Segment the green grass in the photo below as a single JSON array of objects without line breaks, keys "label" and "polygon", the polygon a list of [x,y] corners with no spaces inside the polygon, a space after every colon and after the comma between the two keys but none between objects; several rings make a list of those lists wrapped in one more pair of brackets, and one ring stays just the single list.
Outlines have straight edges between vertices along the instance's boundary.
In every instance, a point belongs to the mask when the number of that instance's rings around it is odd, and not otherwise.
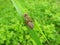
[{"label": "green grass", "polygon": [[[23,45],[41,45],[39,44],[44,45],[48,45],[49,42],[49,45],[60,45],[60,2],[59,4],[60,1],[58,0],[18,0],[19,1],[16,0],[15,1],[18,1],[16,3],[18,4],[16,5],[17,4],[14,5],[11,1],[12,0],[0,0],[0,45],[18,45],[16,44],[21,43]],[[31,18],[33,18],[34,28],[34,29],[30,30],[32,29],[28,28],[28,26],[24,24],[23,14],[25,13],[28,13]],[[15,8],[15,5],[17,6]],[[37,39],[37,40],[34,39],[38,38]]]}]

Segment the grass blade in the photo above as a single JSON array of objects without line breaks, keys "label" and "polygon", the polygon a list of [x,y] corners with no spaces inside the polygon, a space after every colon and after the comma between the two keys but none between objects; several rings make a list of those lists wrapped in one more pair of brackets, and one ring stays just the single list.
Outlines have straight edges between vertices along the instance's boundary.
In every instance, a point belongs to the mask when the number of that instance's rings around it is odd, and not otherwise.
[{"label": "grass blade", "polygon": [[36,32],[33,30],[29,30],[30,35],[34,41],[35,41],[37,45],[42,45],[42,44],[39,39]]},{"label": "grass blade", "polygon": [[11,0],[11,1],[16,9],[19,15],[23,15],[21,14],[25,13],[25,10],[23,9],[21,4],[16,0]]},{"label": "grass blade", "polygon": [[[20,15],[25,13],[26,12],[25,9],[24,10],[20,3],[16,0],[11,0],[17,11]],[[30,35],[34,41],[35,41],[37,45],[42,45],[35,31],[32,29],[33,30],[28,30],[30,34]]]}]

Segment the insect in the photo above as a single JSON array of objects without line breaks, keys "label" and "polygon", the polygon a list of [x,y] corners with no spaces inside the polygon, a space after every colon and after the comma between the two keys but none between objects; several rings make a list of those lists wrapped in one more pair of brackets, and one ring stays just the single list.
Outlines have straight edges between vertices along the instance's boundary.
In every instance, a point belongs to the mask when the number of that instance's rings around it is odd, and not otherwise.
[{"label": "insect", "polygon": [[28,26],[32,29],[33,29],[34,25],[32,19],[27,15],[29,14],[24,14],[25,21]]}]

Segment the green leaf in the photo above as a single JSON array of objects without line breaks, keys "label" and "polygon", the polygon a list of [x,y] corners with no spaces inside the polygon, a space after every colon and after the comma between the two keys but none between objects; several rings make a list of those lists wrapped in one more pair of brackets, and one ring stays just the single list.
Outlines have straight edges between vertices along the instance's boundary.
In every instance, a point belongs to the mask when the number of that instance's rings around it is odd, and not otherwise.
[{"label": "green leaf", "polygon": [[20,14],[21,15],[27,11],[25,10],[24,10],[22,6],[18,0],[11,0],[16,9],[19,15]]},{"label": "green leaf", "polygon": [[37,45],[42,45],[42,43],[40,41],[38,36],[37,35],[36,31],[32,30],[29,30],[30,35],[34,41],[35,41]]},{"label": "green leaf", "polygon": [[[17,11],[21,16],[21,13],[25,13],[26,11],[27,10],[23,9],[22,5],[16,0],[11,0]],[[33,30],[28,30],[30,34],[30,35],[34,41],[35,41],[37,45],[42,45],[35,31]]]}]

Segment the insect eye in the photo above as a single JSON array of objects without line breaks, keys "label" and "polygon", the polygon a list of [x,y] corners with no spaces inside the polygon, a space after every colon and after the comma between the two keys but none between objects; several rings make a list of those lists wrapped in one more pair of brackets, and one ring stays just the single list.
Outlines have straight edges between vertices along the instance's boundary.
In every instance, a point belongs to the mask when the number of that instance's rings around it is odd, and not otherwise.
[{"label": "insect eye", "polygon": [[24,14],[24,17],[28,16],[26,15],[28,14]]}]

